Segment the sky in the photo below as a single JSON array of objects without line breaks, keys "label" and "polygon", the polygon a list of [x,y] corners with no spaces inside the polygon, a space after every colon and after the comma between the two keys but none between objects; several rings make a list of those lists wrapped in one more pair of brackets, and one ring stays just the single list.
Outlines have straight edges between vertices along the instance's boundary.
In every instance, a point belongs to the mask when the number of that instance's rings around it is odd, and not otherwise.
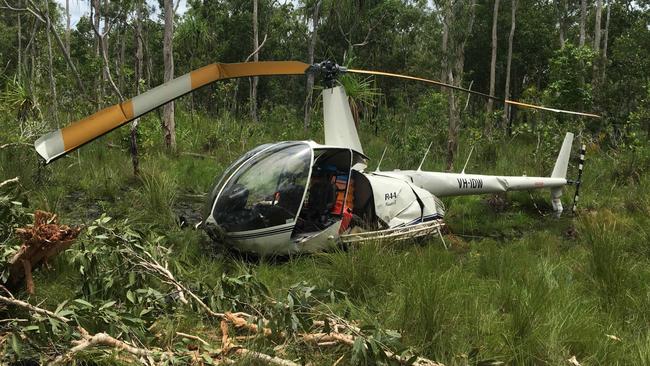
[{"label": "sky", "polygon": [[[90,0],[69,0],[70,11],[71,19],[71,27],[76,29],[76,25],[81,17],[89,14],[90,10]],[[160,14],[160,9],[158,9],[158,1],[154,0],[147,0],[147,3],[152,6],[156,9],[155,13],[151,14],[151,18],[157,18]],[[185,13],[187,9],[187,0],[180,0],[178,7],[177,14],[181,15]],[[65,9],[65,4],[66,0],[56,0],[62,9]],[[176,6],[176,1],[174,1],[174,6]]]}]

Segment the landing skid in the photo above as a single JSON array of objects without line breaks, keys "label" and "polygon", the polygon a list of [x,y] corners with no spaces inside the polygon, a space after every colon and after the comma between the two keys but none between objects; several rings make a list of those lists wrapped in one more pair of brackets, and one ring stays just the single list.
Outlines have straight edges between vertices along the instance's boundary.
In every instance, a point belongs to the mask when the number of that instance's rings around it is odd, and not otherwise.
[{"label": "landing skid", "polygon": [[399,227],[376,231],[372,231],[348,234],[340,235],[339,240],[344,244],[354,244],[374,240],[378,240],[389,239],[397,241],[410,239],[437,234],[442,238],[441,229],[446,223],[441,219],[440,219],[403,227]]}]

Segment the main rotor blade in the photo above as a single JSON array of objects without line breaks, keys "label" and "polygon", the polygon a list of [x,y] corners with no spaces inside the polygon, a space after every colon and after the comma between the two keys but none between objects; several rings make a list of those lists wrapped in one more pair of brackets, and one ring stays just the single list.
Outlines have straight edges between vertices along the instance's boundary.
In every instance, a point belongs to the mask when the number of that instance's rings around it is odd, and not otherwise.
[{"label": "main rotor blade", "polygon": [[600,116],[595,114],[573,111],[559,109],[536,105],[519,102],[498,97],[484,93],[449,84],[438,81],[417,77],[399,74],[385,72],[356,69],[347,69],[347,72],[362,74],[385,76],[394,77],[403,79],[419,81],[440,86],[447,88],[481,96],[487,98],[499,101],[504,103],[526,108],[545,110],[557,113],[563,113],[584,116],[596,118],[600,118]]},{"label": "main rotor blade", "polygon": [[199,88],[219,80],[234,78],[254,76],[287,75],[300,75],[305,73],[309,65],[305,63],[296,61],[265,61],[261,62],[233,63],[215,63],[193,71],[143,93],[131,99],[101,110],[68,126],[40,137],[34,144],[36,150],[48,163],[107,133],[148,112]]}]

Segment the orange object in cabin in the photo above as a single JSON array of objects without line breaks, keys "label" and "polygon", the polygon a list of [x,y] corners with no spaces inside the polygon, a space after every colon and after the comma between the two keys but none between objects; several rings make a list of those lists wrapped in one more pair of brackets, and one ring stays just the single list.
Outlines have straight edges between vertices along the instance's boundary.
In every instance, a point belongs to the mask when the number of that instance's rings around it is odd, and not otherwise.
[{"label": "orange object in cabin", "polygon": [[348,176],[342,175],[336,177],[335,183],[337,188],[336,199],[335,203],[331,211],[332,214],[341,215],[343,214],[343,210],[352,210],[354,205],[353,206],[354,198],[354,180],[350,180],[350,184],[348,188],[347,200],[345,196],[346,190],[348,183]]}]

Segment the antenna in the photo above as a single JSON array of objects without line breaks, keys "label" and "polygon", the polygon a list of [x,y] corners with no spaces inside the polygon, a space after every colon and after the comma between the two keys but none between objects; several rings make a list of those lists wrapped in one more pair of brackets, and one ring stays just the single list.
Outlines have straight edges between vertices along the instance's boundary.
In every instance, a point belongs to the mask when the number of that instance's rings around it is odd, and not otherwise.
[{"label": "antenna", "polygon": [[379,169],[382,162],[387,149],[387,145],[384,149],[381,157],[377,167],[375,171],[375,172],[379,172],[380,171]]},{"label": "antenna", "polygon": [[463,168],[460,174],[465,174],[465,168],[466,168],[468,163],[470,159],[474,149],[474,145],[472,145],[470,152],[467,158]]},{"label": "antenna", "polygon": [[433,143],[433,140],[429,145],[419,166],[418,167],[417,171],[420,171],[423,164]]}]

